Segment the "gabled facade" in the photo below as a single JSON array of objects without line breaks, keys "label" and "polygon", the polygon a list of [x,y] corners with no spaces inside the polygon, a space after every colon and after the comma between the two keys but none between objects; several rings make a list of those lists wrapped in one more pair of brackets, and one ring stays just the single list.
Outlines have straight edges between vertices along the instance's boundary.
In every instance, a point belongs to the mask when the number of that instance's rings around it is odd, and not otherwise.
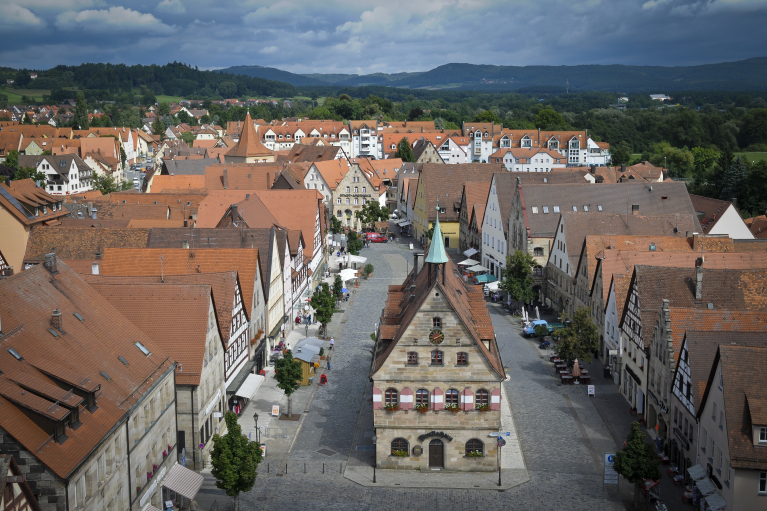
[{"label": "gabled facade", "polygon": [[335,188],[332,198],[332,203],[328,205],[333,213],[341,222],[343,226],[348,226],[358,230],[361,229],[361,222],[356,215],[369,202],[378,202],[380,198],[380,191],[371,181],[367,173],[363,172],[359,164],[354,162]]},{"label": "gabled facade", "polygon": [[370,157],[376,159],[381,158],[381,144],[378,144],[378,121],[374,120],[364,120],[362,121],[349,121],[349,128],[351,131],[351,144],[349,152],[351,158],[364,157]]},{"label": "gabled facade", "polygon": [[30,166],[36,168],[38,172],[45,174],[47,178],[45,186],[46,191],[52,195],[67,195],[85,192],[92,189],[94,172],[80,157],[74,154],[65,155],[29,156],[19,155],[19,166]]},{"label": "gabled facade", "polygon": [[438,220],[435,225],[435,239],[424,262],[418,263],[402,285],[391,286],[378,331],[370,375],[373,382],[373,405],[377,467],[382,468],[429,470],[442,469],[458,471],[492,471],[496,469],[497,446],[488,434],[501,428],[501,409],[507,405],[502,401],[501,385],[504,375],[492,325],[479,287],[465,288],[455,264],[446,256]]}]

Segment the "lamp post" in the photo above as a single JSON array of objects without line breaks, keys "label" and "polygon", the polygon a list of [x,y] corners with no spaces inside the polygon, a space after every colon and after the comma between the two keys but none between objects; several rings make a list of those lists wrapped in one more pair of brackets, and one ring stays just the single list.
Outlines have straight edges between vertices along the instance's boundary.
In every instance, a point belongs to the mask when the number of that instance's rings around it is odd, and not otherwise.
[{"label": "lamp post", "polygon": [[372,439],[373,443],[375,447],[374,451],[374,455],[373,476],[373,482],[375,485],[376,481],[376,476],[377,454],[377,436],[373,436]]},{"label": "lamp post", "polygon": [[258,416],[257,412],[255,412],[253,417],[254,419],[256,429],[257,437],[257,441],[260,445],[260,431],[258,427]]}]

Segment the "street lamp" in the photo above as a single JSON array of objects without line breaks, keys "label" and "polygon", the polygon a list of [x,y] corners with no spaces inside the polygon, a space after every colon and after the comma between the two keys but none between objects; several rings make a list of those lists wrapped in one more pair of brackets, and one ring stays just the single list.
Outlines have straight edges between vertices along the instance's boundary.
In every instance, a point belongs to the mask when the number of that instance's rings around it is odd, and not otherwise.
[{"label": "street lamp", "polygon": [[255,412],[253,418],[254,418],[257,436],[257,441],[260,445],[260,431],[258,427],[258,416],[257,412]]}]

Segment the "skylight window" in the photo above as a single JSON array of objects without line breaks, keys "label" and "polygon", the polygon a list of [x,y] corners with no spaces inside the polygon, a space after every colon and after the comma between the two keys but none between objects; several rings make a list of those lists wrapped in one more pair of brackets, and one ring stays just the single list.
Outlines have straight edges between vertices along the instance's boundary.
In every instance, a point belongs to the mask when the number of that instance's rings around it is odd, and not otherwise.
[{"label": "skylight window", "polygon": [[584,205],[583,207],[583,211],[586,212],[590,211],[589,210],[587,205]]},{"label": "skylight window", "polygon": [[127,361],[124,357],[120,356],[118,356],[118,360],[124,364],[125,366],[129,365]]},{"label": "skylight window", "polygon": [[81,322],[85,321],[84,320],[84,319],[79,313],[75,312],[73,315]]},{"label": "skylight window", "polygon": [[548,206],[543,206],[543,212],[544,214],[548,214],[549,213],[549,209]]},{"label": "skylight window", "polygon": [[57,331],[53,329],[48,329],[49,333],[51,333],[55,338],[59,337],[59,335]]},{"label": "skylight window", "polygon": [[533,214],[537,214],[538,212],[538,207],[532,207],[532,212]]},{"label": "skylight window", "polygon": [[600,205],[597,206],[599,212],[603,211],[602,210],[602,206]]},{"label": "skylight window", "polygon": [[572,208],[574,212],[575,212],[579,211],[577,210],[577,206],[573,205]]},{"label": "skylight window", "polygon": [[560,211],[559,206],[555,206],[557,205],[553,206],[553,209],[554,213],[560,213]]},{"label": "skylight window", "polygon": [[111,377],[104,371],[100,371],[100,373],[107,381],[111,381]]},{"label": "skylight window", "polygon": [[24,359],[23,358],[15,349],[9,347],[8,352],[18,360],[20,361]]},{"label": "skylight window", "polygon": [[151,352],[141,343],[137,341],[137,342],[134,343],[137,348],[143,353],[147,356],[151,355]]}]

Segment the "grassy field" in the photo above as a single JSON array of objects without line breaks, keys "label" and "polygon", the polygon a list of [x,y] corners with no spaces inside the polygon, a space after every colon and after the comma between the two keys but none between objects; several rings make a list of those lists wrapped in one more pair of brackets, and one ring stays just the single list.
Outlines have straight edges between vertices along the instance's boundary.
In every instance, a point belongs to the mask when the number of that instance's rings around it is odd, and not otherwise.
[{"label": "grassy field", "polygon": [[751,162],[756,162],[763,161],[767,160],[767,152],[747,152],[743,153],[733,153],[737,156],[739,156],[745,160]]},{"label": "grassy field", "polygon": [[177,103],[184,99],[183,97],[179,96],[157,95],[156,98],[158,102],[158,103],[163,102],[175,102]]},{"label": "grassy field", "polygon": [[33,98],[36,101],[42,101],[42,96],[50,94],[50,90],[24,89],[0,88],[0,93],[7,95],[9,105],[20,104],[22,103],[21,99],[23,95]]}]

